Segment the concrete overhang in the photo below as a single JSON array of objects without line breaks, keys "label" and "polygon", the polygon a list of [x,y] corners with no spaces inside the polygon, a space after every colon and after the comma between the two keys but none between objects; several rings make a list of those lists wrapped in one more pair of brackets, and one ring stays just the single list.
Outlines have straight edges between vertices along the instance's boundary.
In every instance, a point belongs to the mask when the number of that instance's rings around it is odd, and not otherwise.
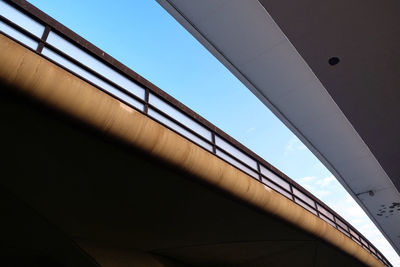
[{"label": "concrete overhang", "polygon": [[[227,0],[218,1],[156,0],[217,58],[281,120],[285,123],[337,178],[383,233],[398,253],[400,252],[400,213],[398,209],[400,201],[399,159],[398,155],[399,145],[398,135],[399,129],[398,117],[400,113],[399,92],[396,87],[400,84],[399,65],[400,24],[398,15],[399,1],[386,1],[377,3],[373,1],[288,1]],[[336,66],[330,66],[327,61],[331,57],[338,57],[342,61]],[[379,209],[386,206],[389,210],[383,215]]]}]

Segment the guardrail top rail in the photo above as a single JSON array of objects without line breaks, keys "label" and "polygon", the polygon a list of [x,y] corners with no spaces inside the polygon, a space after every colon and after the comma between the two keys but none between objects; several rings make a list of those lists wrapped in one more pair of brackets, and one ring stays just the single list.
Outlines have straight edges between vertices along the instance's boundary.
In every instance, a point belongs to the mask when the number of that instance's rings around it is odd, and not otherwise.
[{"label": "guardrail top rail", "polygon": [[322,219],[362,246],[386,266],[391,266],[388,260],[359,232],[339,215],[305,189],[260,157],[248,149],[218,128],[166,93],[118,61],[27,2],[23,0],[0,0],[0,32],[24,46],[86,81],[99,89],[123,102],[200,146],[254,178],[283,195]]}]

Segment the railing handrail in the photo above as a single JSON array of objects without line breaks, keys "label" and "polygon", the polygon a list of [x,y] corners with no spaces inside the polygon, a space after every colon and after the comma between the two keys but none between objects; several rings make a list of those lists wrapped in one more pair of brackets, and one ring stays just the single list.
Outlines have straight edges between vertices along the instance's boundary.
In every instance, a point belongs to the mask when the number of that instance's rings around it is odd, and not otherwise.
[{"label": "railing handrail", "polygon": [[[140,75],[96,46],[57,21],[25,0],[7,0],[21,8],[32,15],[37,19],[48,25],[71,41],[78,45],[122,74],[127,76],[135,82],[138,83],[165,100],[176,108],[222,137],[236,147],[267,167],[277,175],[309,194],[315,201],[320,202],[324,208],[330,209],[329,207],[312,194],[309,191],[261,157],[227,134],[222,130],[170,95]],[[333,214],[343,220],[344,220],[341,216],[332,210]]]},{"label": "railing handrail", "polygon": [[[211,153],[234,166],[243,172],[244,170],[217,155],[217,150],[227,154],[231,158],[257,174],[259,177],[250,176],[264,184],[263,178],[267,180],[291,196],[291,200],[297,203],[307,209],[309,208],[315,211],[315,215],[328,222],[327,219],[334,224],[336,228],[365,248],[379,260],[386,265],[391,266],[389,262],[379,250],[354,227],[328,206],[303,187],[255,153],[192,110],[111,56],[29,3],[23,0],[5,0],[11,5],[45,26],[43,35],[39,38],[0,14],[0,20],[15,28],[24,34],[37,41],[38,45],[36,50],[30,49],[83,79],[94,86],[109,94],[105,89],[42,54],[42,49],[47,46],[63,57],[111,85],[144,105],[144,109],[140,110],[133,106],[135,109],[145,114],[175,132],[181,135],[183,134],[148,114],[149,107],[159,113],[167,119],[213,147]],[[144,88],[145,92],[144,100],[140,98],[104,76],[58,49],[54,46],[46,42],[50,31],[55,32],[95,58],[99,60],[115,71]],[[205,138],[178,120],[176,120],[149,102],[149,94],[155,95],[179,111],[204,127],[211,133],[211,141]],[[257,169],[230,153],[216,143],[215,136],[223,137],[221,138],[256,162]],[[267,169],[289,184],[289,190],[285,188],[280,184],[263,174],[260,168],[260,165]],[[294,193],[293,194],[293,187],[312,200],[314,205],[311,205]],[[317,206],[317,204],[327,211],[333,216],[333,220],[321,213]],[[335,220],[338,219],[346,225],[348,230],[345,229]],[[132,105],[121,99],[113,95],[113,96],[131,106]],[[184,137],[195,143],[197,142],[185,136]],[[0,31],[3,34],[15,40],[4,32]],[[363,245],[363,241],[367,242],[367,246]],[[353,235],[352,230],[359,238]],[[295,200],[300,200],[301,205]],[[25,44],[16,40],[18,42],[25,46]]]}]

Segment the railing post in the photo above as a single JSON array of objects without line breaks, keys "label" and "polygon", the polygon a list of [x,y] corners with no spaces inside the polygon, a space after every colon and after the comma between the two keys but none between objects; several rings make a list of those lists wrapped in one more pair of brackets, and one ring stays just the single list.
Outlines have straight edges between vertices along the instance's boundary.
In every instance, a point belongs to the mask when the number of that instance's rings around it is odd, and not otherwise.
[{"label": "railing post", "polygon": [[149,90],[146,86],[145,93],[145,97],[144,101],[145,99],[144,112],[146,114],[148,114],[149,102]]},{"label": "railing post", "polygon": [[292,183],[289,183],[289,187],[292,198],[292,199],[295,203],[295,197],[294,196]]},{"label": "railing post", "polygon": [[[338,228],[338,224],[336,220],[336,216],[333,216],[336,229],[340,230]],[[362,242],[361,241],[361,243],[362,243]]]},{"label": "railing post", "polygon": [[313,199],[315,210],[316,212],[318,217],[320,218],[321,216],[320,215],[320,211],[319,213],[317,202],[314,200]]},{"label": "railing post", "polygon": [[46,41],[51,29],[49,25],[46,25],[43,33],[41,37],[41,41],[40,41],[36,50],[39,53],[41,53],[44,47]]},{"label": "railing post", "polygon": [[215,136],[215,132],[213,131],[211,131],[212,139],[212,144],[213,154],[216,154],[216,142],[215,138],[216,140]]},{"label": "railing post", "polygon": [[261,181],[262,183],[262,178],[261,167],[259,161],[256,160],[257,164],[257,168],[259,176],[260,183]]}]

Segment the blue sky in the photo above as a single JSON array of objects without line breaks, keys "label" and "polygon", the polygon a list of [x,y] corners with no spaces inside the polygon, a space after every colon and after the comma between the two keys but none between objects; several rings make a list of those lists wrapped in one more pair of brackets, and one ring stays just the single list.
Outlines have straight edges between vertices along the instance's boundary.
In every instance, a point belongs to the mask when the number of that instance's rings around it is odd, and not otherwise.
[{"label": "blue sky", "polygon": [[73,0],[65,1],[43,0],[30,0],[30,2],[120,61],[201,115],[239,141],[302,185],[330,206],[351,223],[372,242],[394,264],[400,267],[400,259],[369,219],[331,174],[301,142],[238,80],[163,9],[155,1],[143,0],[116,0],[111,2],[103,0]]}]

